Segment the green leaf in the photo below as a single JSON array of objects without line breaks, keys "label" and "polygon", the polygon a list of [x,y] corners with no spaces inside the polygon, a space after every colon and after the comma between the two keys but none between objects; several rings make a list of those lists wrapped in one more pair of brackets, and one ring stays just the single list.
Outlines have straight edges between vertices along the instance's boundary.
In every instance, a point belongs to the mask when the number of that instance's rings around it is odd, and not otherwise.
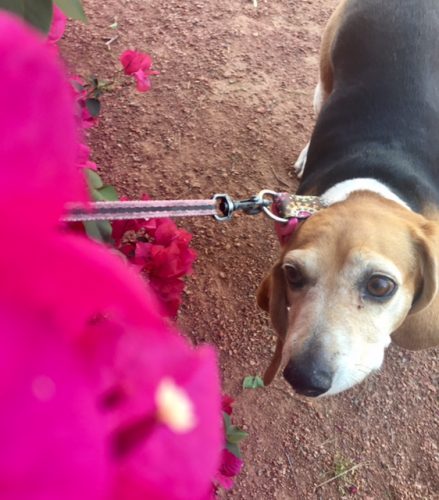
[{"label": "green leaf", "polygon": [[227,450],[237,457],[237,458],[241,458],[241,452],[237,444],[227,442],[226,445]]},{"label": "green leaf", "polygon": [[54,0],[60,9],[70,18],[86,22],[87,18],[83,9],[82,4],[80,0]]},{"label": "green leaf", "polygon": [[84,224],[87,234],[91,238],[104,243],[111,243],[112,228],[111,224],[107,221],[85,221]]},{"label": "green leaf", "polygon": [[99,190],[92,188],[90,190],[91,197],[93,201],[106,201],[104,197],[101,195],[100,190]]},{"label": "green leaf", "polygon": [[[88,88],[88,96],[95,99],[99,100],[103,93],[112,90],[115,81],[109,80],[105,80],[99,79],[95,77],[90,77],[87,80],[87,84],[83,88]],[[81,91],[81,89],[78,90]]]},{"label": "green leaf", "polygon": [[32,25],[43,32],[48,33],[50,28],[53,12],[53,5],[52,0],[0,0],[0,9],[4,9],[16,13]]},{"label": "green leaf", "polygon": [[116,190],[113,186],[107,185],[100,189],[99,192],[104,201],[116,201],[120,198],[119,197]]},{"label": "green leaf", "polygon": [[98,77],[93,75],[94,76],[89,77],[89,82],[91,86],[93,89],[97,89],[99,86],[99,82],[100,84]]},{"label": "green leaf", "polygon": [[102,180],[98,174],[93,170],[89,169],[85,169],[88,184],[91,190],[93,189],[97,189],[98,190],[103,188],[104,184]]},{"label": "green leaf", "polygon": [[225,412],[223,412],[223,420],[226,433],[227,434],[229,429],[232,427],[230,416]]},{"label": "green leaf", "polygon": [[243,384],[243,388],[246,389],[255,389],[264,387],[264,383],[260,376],[248,376],[244,378]]},{"label": "green leaf", "polygon": [[21,16],[22,18],[24,15],[24,5],[22,1],[20,0],[0,0],[0,9],[9,10],[7,11],[13,12]]},{"label": "green leaf", "polygon": [[248,437],[248,434],[245,432],[236,427],[232,427],[227,433],[227,441],[234,444],[237,444],[244,439]]},{"label": "green leaf", "polygon": [[95,118],[99,115],[101,108],[101,104],[99,100],[95,98],[89,98],[85,100],[86,107],[91,116]]}]

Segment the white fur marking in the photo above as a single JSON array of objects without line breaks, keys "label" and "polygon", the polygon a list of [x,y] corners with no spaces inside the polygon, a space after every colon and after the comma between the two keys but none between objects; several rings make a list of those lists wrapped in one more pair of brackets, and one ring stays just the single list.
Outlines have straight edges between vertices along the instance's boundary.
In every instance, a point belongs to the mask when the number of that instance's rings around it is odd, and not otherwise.
[{"label": "white fur marking", "polygon": [[317,117],[318,113],[319,114],[326,99],[326,98],[321,80],[319,80],[314,92],[313,105],[314,111]]},{"label": "white fur marking", "polygon": [[409,206],[386,186],[375,179],[371,178],[355,178],[357,179],[352,179],[341,182],[332,187],[324,193],[321,197],[324,202],[329,205],[346,200],[349,196],[351,194],[356,191],[371,191],[380,195],[385,198],[396,202],[408,209],[411,210]]},{"label": "white fur marking", "polygon": [[[327,97],[323,89],[323,85],[320,79],[315,88],[313,100],[313,107],[316,117],[320,112],[322,107]],[[297,177],[299,180],[303,175],[306,164],[308,151],[310,143],[309,142],[301,152],[297,160],[294,165],[294,169]]]},{"label": "white fur marking", "polygon": [[309,142],[301,152],[294,166],[294,169],[297,177],[299,180],[302,176],[306,165],[308,151],[310,144]]}]

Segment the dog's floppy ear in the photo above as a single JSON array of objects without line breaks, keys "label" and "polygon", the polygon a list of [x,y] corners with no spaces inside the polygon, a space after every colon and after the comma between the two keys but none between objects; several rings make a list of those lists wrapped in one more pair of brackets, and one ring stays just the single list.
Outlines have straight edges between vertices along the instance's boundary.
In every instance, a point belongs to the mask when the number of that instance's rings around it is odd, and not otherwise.
[{"label": "dog's floppy ear", "polygon": [[278,336],[276,349],[271,362],[263,377],[265,385],[269,385],[274,378],[279,369],[281,362],[284,342],[287,330],[288,314],[285,279],[281,261],[273,266],[273,268],[270,274],[264,279],[259,288],[257,295],[257,303],[261,308],[269,313],[272,325]]},{"label": "dog's floppy ear", "polygon": [[260,308],[266,312],[269,312],[270,297],[271,283],[271,273],[264,278],[257,291],[257,304]]},{"label": "dog's floppy ear", "polygon": [[278,337],[276,345],[275,353],[273,355],[272,359],[263,376],[263,381],[265,386],[269,385],[275,377],[279,369],[281,363],[284,343],[282,339]]},{"label": "dog's floppy ear", "polygon": [[[392,335],[392,341],[397,345],[406,349],[417,350],[431,348],[439,345],[439,330],[437,326],[437,312],[439,303],[437,295],[438,291],[439,257],[439,225],[433,222],[425,222],[412,231],[412,239],[415,243],[415,250],[414,254],[418,268],[417,288],[411,309],[403,324]],[[428,307],[435,299],[437,304]]]},{"label": "dog's floppy ear", "polygon": [[269,303],[269,312],[272,325],[280,339],[284,341],[286,336],[288,319],[288,309],[286,289],[286,283],[284,273],[282,266],[282,262],[278,262],[274,266],[271,272]]},{"label": "dog's floppy ear", "polygon": [[439,282],[439,225],[433,222],[428,222],[422,226],[421,231],[417,233],[415,239],[417,258],[419,267],[420,281],[420,285],[416,293],[410,312],[410,314],[418,312],[424,309],[431,304],[438,292]]}]

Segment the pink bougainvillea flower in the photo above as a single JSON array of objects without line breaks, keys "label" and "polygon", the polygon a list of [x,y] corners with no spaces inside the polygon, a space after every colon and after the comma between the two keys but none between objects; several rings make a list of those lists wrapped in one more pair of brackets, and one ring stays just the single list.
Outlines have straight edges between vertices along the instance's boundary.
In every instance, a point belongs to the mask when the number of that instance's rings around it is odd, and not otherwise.
[{"label": "pink bougainvillea flower", "polygon": [[224,449],[222,455],[222,460],[220,468],[215,478],[215,482],[219,485],[226,489],[232,488],[234,483],[234,477],[240,473],[243,466],[243,461],[230,452],[226,449]]},{"label": "pink bougainvillea flower", "polygon": [[[192,236],[187,232],[178,228],[171,219],[151,219],[149,220],[119,221],[114,222],[112,235],[116,246],[143,274],[156,294],[163,308],[163,312],[169,317],[175,317],[181,304],[181,297],[184,287],[183,277],[191,273],[193,264],[196,259],[196,252],[189,247]],[[149,199],[145,195],[144,199]]]},{"label": "pink bougainvillea flower", "polygon": [[[218,379],[214,356],[208,348],[194,351],[178,336],[167,329],[157,314],[159,310],[152,296],[148,294],[140,277],[104,248],[85,239],[43,230],[38,224],[29,227],[24,216],[23,223],[0,223],[0,232],[6,232],[14,244],[0,250],[0,272],[4,280],[0,289],[0,304],[25,316],[37,317],[45,324],[58,325],[60,334],[71,347],[77,364],[85,370],[74,376],[87,377],[97,406],[103,406],[102,422],[111,445],[108,454],[115,446],[117,451],[110,464],[115,471],[112,482],[116,498],[136,498],[136,491],[144,492],[144,498],[161,498],[157,492],[162,491],[165,499],[201,497],[217,467],[219,454],[224,438],[220,429]],[[170,378],[184,391],[192,407],[197,425],[184,435],[174,432],[171,419],[158,419],[155,398],[160,382]],[[32,266],[24,267],[27,257],[27,237],[32,242]],[[147,433],[136,434],[135,423],[139,420],[147,422]],[[101,315],[117,318],[117,322],[102,321],[99,337],[96,333],[100,322],[96,320]],[[47,481],[56,480],[51,471],[44,469]],[[3,335],[8,335],[8,329],[0,330],[0,343],[4,344]],[[28,439],[32,451],[40,443]],[[27,475],[21,475],[18,484],[28,481]],[[51,341],[49,335],[46,339],[49,350]],[[63,452],[69,455],[73,452],[66,448]],[[3,447],[3,452],[8,456],[10,451]],[[171,481],[168,474],[174,474]]]},{"label": "pink bougainvillea flower", "polygon": [[[40,37],[26,29],[18,22],[13,22],[9,16],[2,14],[0,22],[0,64],[1,68],[0,117],[0,153],[1,157],[0,182],[1,189],[0,209],[5,208],[10,213],[9,203],[12,197],[16,198],[21,197],[24,205],[29,207],[35,202],[41,209],[50,207],[49,214],[52,223],[58,220],[66,200],[85,200],[86,188],[83,179],[76,174],[75,161],[77,150],[76,124],[72,114],[73,106],[68,84],[61,67],[48,47]],[[32,86],[27,82],[23,75],[32,75]]]},{"label": "pink bougainvillea flower", "polygon": [[231,396],[224,394],[222,397],[222,411],[228,414],[229,415],[231,415],[233,410],[232,407],[233,404],[235,400]]},{"label": "pink bougainvillea flower", "polygon": [[[164,309],[164,313],[169,317],[174,318],[177,314],[179,308],[181,304],[181,295],[184,289],[185,285],[181,278],[186,274],[190,272],[192,262],[179,273],[175,273],[175,256],[169,257],[170,254],[166,254],[167,249],[154,243],[146,243],[138,242],[135,246],[135,252],[134,256],[131,260],[144,274]],[[163,263],[167,258],[170,259],[169,267],[174,271],[168,272],[168,270],[163,271]],[[130,249],[127,254],[122,247],[121,249],[130,259],[131,251]]]},{"label": "pink bougainvillea flower", "polygon": [[138,70],[137,72],[133,73],[133,75],[136,81],[136,87],[139,92],[146,92],[150,90],[151,86],[151,81],[149,77],[150,74],[154,74],[152,72],[148,73],[146,73],[142,70]]},{"label": "pink bougainvillea flower", "polygon": [[54,5],[52,22],[49,33],[47,37],[48,44],[54,44],[58,42],[62,37],[64,33],[67,21],[67,19],[65,15],[62,11],[58,6]]},{"label": "pink bougainvillea flower", "polygon": [[90,499],[102,499],[109,487],[110,463],[106,456],[105,419],[99,413],[94,393],[79,367],[73,350],[63,337],[63,332],[52,328],[45,322],[30,318],[25,312],[18,317],[0,308],[0,364],[1,368],[0,389],[1,420],[0,431],[2,450],[0,457],[0,496],[2,500],[37,499],[56,500],[60,498],[72,500],[79,498]]},{"label": "pink bougainvillea flower", "polygon": [[97,166],[96,163],[90,160],[91,149],[86,143],[85,131],[98,123],[98,119],[90,114],[86,106],[87,92],[85,86],[85,82],[79,75],[71,75],[70,79],[72,94],[75,104],[75,114],[80,137],[80,142],[77,146],[76,166],[81,169],[86,168],[93,170],[97,170]]},{"label": "pink bougainvillea flower", "polygon": [[151,83],[150,76],[159,74],[159,72],[151,69],[153,62],[151,57],[147,54],[131,50],[126,50],[120,57],[120,61],[124,69],[124,73],[134,77],[136,81],[136,87],[139,92],[145,92],[151,89]]},{"label": "pink bougainvillea flower", "polygon": [[[107,412],[109,421],[112,425],[110,434],[113,455],[119,465],[116,480],[116,497],[122,499],[202,499],[211,486],[205,480],[206,470],[215,471],[219,465],[219,454],[206,453],[206,446],[214,446],[218,451],[223,443],[223,436],[216,429],[212,440],[212,426],[220,429],[219,412],[219,396],[213,405],[210,383],[216,385],[218,376],[213,352],[209,347],[194,351],[187,346],[182,337],[170,334],[162,328],[157,335],[140,335],[138,331],[115,333],[109,337],[107,329],[103,330],[97,344],[105,356],[108,349],[108,342],[116,346],[116,354],[112,356],[108,367],[103,364],[103,394],[107,395]],[[180,405],[186,407],[181,418],[175,412]],[[167,387],[168,395],[162,394],[164,383]]]},{"label": "pink bougainvillea flower", "polygon": [[97,170],[97,166],[96,163],[91,161],[90,158],[90,153],[91,151],[89,147],[85,144],[81,143],[80,145],[79,143],[78,153],[77,157],[76,162],[78,168],[87,168],[93,170]]},{"label": "pink bougainvillea flower", "polygon": [[191,272],[193,263],[196,259],[196,252],[189,247],[192,236],[184,230],[178,228],[172,220],[168,219],[160,219],[155,222],[154,227],[147,228],[149,236],[154,237],[154,245],[150,246],[143,246],[139,244],[136,250],[136,257],[135,261],[138,265],[143,259],[145,263],[145,271],[150,272],[153,276],[160,277],[164,279],[178,278]]},{"label": "pink bougainvillea flower", "polygon": [[152,276],[146,276],[151,287],[154,291],[161,304],[164,309],[164,314],[170,318],[175,318],[182,303],[181,295],[185,287],[185,284],[183,280],[179,278],[169,279],[166,280]]},{"label": "pink bougainvillea flower", "polygon": [[[128,233],[132,234],[134,239],[142,229],[142,224],[147,221],[141,220],[118,220],[112,222],[112,237],[114,241],[116,247],[120,249],[124,236]],[[134,245],[133,241],[129,244],[130,249],[133,249]]]},{"label": "pink bougainvillea flower", "polygon": [[140,70],[150,70],[153,62],[151,57],[147,54],[139,52],[132,50],[127,50],[120,55],[120,61],[124,68],[124,73],[127,75],[131,75]]},{"label": "pink bougainvillea flower", "polygon": [[99,123],[98,117],[92,116],[87,107],[86,103],[88,96],[87,88],[86,83],[79,75],[71,75],[70,78],[73,94],[76,104],[76,114],[78,121],[79,127],[86,130],[95,126]]},{"label": "pink bougainvillea flower", "polygon": [[[65,203],[70,200],[85,200],[84,178],[76,167],[78,144],[72,96],[60,65],[43,39],[14,16],[0,14],[0,210],[0,233],[8,239],[0,248],[0,396],[1,419],[0,498],[5,499],[126,499],[147,498],[179,500],[204,498],[217,468],[224,437],[221,430],[218,374],[214,354],[210,348],[193,349],[164,323],[156,299],[135,270],[106,248],[82,237],[64,232],[58,224]],[[22,76],[32,74],[32,86]]]}]

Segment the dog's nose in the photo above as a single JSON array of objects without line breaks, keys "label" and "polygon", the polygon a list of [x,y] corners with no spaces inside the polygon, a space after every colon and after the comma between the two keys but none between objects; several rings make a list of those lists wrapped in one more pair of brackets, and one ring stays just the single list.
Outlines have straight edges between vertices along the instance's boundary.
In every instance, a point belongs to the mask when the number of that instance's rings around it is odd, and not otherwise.
[{"label": "dog's nose", "polygon": [[332,382],[332,374],[325,369],[316,367],[315,363],[305,363],[290,361],[284,370],[283,374],[285,378],[297,393],[310,397],[316,397],[325,393],[330,389]]}]

